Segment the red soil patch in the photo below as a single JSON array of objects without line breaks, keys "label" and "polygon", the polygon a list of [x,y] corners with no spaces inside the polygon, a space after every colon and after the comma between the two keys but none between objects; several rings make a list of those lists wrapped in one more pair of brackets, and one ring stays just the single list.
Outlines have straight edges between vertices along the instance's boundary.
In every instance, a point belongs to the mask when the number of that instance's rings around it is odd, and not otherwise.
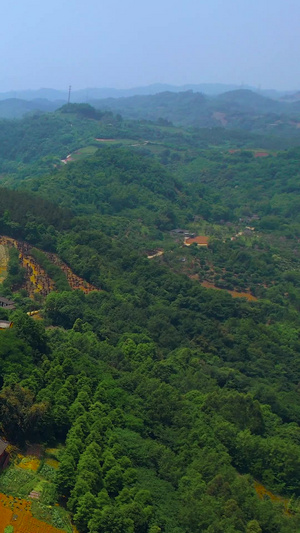
[{"label": "red soil patch", "polygon": [[232,290],[223,289],[219,287],[217,287],[213,284],[209,282],[205,281],[204,281],[200,284],[206,288],[218,290],[224,290],[230,294],[235,298],[245,298],[249,301],[257,301],[258,299],[250,293],[246,292],[239,292]]}]

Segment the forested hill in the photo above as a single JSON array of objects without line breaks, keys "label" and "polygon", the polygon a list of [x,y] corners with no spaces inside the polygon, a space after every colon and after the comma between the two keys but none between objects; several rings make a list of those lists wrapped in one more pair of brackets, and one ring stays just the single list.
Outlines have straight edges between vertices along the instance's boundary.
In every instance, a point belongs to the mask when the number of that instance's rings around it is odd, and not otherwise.
[{"label": "forested hill", "polygon": [[[0,294],[14,302],[15,309],[0,308],[0,435],[13,445],[9,468],[0,474],[0,494],[25,499],[32,491],[39,494],[31,508],[34,515],[69,533],[70,527],[59,516],[70,516],[80,533],[298,533],[300,529],[300,399],[299,394],[300,226],[297,193],[299,186],[299,149],[263,151],[264,145],[248,146],[258,138],[240,131],[179,129],[163,121],[159,124],[129,121],[84,105],[66,107],[52,115],[3,124],[2,138],[8,149],[1,148],[3,172],[0,193]],[[208,246],[184,245],[186,235],[205,236]],[[52,159],[47,168],[36,154],[39,144],[43,157]],[[69,274],[83,282],[72,291]],[[40,467],[34,470],[34,459],[38,450]],[[20,454],[29,454],[22,470]]]},{"label": "forested hill", "polygon": [[[14,173],[17,180],[51,171],[69,155],[83,149],[91,154],[105,142],[134,147],[157,155],[165,150],[176,151],[175,159],[184,155],[188,160],[195,150],[216,146],[235,149],[244,148],[284,149],[297,145],[297,124],[290,120],[287,126],[284,121],[277,125],[283,135],[279,137],[274,129],[269,130],[264,128],[256,134],[249,130],[253,128],[237,129],[238,123],[230,125],[236,128],[226,130],[220,121],[200,123],[206,127],[186,129],[174,126],[159,113],[155,118],[156,122],[141,120],[123,120],[122,116],[107,110],[98,110],[87,104],[68,104],[53,113],[27,115],[23,120],[0,120],[0,175],[11,177]],[[188,97],[185,103],[184,115],[188,116],[192,108],[191,103],[192,93],[187,93]],[[174,95],[180,104],[181,95]],[[197,99],[203,100],[203,95],[196,95]]]},{"label": "forested hill", "polygon": [[[165,213],[165,229],[172,229],[176,221],[176,213],[185,203],[182,184],[177,180],[160,164],[151,158],[139,154],[123,148],[110,148],[104,147],[88,160],[84,160],[69,164],[59,171],[53,173],[50,177],[46,176],[42,179],[30,180],[24,184],[29,188],[37,192],[45,198],[51,198],[62,206],[71,208],[78,214],[91,214],[121,215],[137,219],[141,217],[145,223],[159,225],[159,216]],[[167,225],[167,216],[170,220]]]},{"label": "forested hill", "polygon": [[106,131],[108,122],[114,122],[111,114],[99,114],[97,118],[102,119],[102,123],[100,124],[79,113],[70,115],[63,112],[43,114],[38,114],[26,117],[22,120],[16,121],[2,120],[0,123],[0,158],[6,160],[16,160],[26,163],[40,159],[43,157],[52,156],[63,158],[68,153],[75,149],[86,145],[90,141],[94,140],[98,133],[103,133]]},{"label": "forested hill", "polygon": [[[50,89],[42,89],[36,90],[10,91],[6,93],[0,93],[0,118],[20,118],[26,114],[38,111],[41,112],[53,111],[65,104],[68,98],[68,92]],[[95,88],[91,89],[85,89],[72,91],[72,102],[79,103],[88,102],[92,102],[99,99],[133,97],[140,95],[154,95],[165,92],[177,93],[187,91],[191,91],[208,95],[218,95],[227,92],[237,91],[239,87],[235,85],[213,84],[189,85],[178,87],[165,84],[154,84],[147,87],[140,87],[124,90],[111,89],[107,88],[99,89]],[[264,90],[257,93],[260,95],[269,96],[278,100],[282,96],[282,101],[293,102],[298,100],[298,94],[287,94],[274,90]],[[256,90],[253,88],[247,87],[247,89]]]},{"label": "forested hill", "polygon": [[248,90],[230,91],[214,97],[209,97],[200,93],[189,91],[178,93],[165,92],[154,95],[142,96],[135,96],[124,98],[110,98],[91,102],[96,108],[107,109],[122,114],[125,118],[155,120],[162,118],[168,120],[178,125],[204,127],[212,127],[221,126],[230,129],[234,128],[277,135],[298,135],[297,126],[299,119],[299,111],[297,103],[289,103],[271,99]]}]

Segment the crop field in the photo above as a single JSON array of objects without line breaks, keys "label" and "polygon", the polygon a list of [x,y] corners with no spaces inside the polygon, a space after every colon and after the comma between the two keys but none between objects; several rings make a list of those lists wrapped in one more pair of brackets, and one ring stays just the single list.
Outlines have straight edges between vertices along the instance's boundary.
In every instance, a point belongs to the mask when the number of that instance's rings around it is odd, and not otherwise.
[{"label": "crop field", "polygon": [[38,458],[34,457],[24,457],[20,456],[21,458],[21,460],[19,464],[18,463],[18,467],[26,470],[30,470],[36,472],[38,469],[40,465],[40,461]]},{"label": "crop field", "polygon": [[2,532],[6,531],[10,533],[63,533],[65,530],[57,528],[45,522],[43,522],[32,515],[32,505],[29,501],[2,494],[0,494],[0,531]]},{"label": "crop field", "polygon": [[41,457],[18,454],[10,465],[0,476],[0,532],[11,533],[73,533],[74,530],[70,522],[68,513],[56,503],[57,496],[54,483],[59,462],[52,453],[46,451]]}]

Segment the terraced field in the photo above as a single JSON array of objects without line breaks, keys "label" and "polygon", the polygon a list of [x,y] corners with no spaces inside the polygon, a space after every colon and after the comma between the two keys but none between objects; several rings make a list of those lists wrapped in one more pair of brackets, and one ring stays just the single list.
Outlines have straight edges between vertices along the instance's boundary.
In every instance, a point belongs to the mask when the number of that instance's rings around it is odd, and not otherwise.
[{"label": "terraced field", "polygon": [[7,271],[8,262],[9,258],[8,248],[5,246],[0,244],[0,283],[2,283],[6,277]]},{"label": "terraced field", "polygon": [[[4,236],[0,236],[0,284],[5,279],[9,257],[8,248],[12,246],[18,249],[20,261],[25,270],[25,283],[24,287],[29,297],[34,298],[35,292],[45,296],[56,289],[53,281],[46,272],[39,264],[30,253],[31,247],[25,242],[18,241],[9,237]],[[72,290],[81,290],[86,293],[93,291],[98,289],[78,276],[64,263],[54,254],[47,252],[47,256],[53,264],[57,265],[65,274]],[[1,280],[1,273],[3,278]]]}]

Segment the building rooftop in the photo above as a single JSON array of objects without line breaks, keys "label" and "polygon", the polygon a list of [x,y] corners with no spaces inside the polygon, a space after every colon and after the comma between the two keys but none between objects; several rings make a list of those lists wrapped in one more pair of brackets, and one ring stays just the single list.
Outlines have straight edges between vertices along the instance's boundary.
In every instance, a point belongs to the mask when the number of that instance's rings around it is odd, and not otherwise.
[{"label": "building rooftop", "polygon": [[205,236],[197,236],[195,237],[186,239],[185,242],[185,244],[189,246],[190,245],[195,243],[196,244],[200,246],[208,246],[209,241],[209,237]]},{"label": "building rooftop", "polygon": [[0,297],[0,303],[4,303],[8,305],[14,305],[14,302],[13,301],[1,296]]},{"label": "building rooftop", "polygon": [[0,456],[1,456],[3,452],[4,452],[7,447],[9,443],[7,442],[6,442],[0,438]]},{"label": "building rooftop", "polygon": [[10,321],[0,320],[0,330],[3,329],[7,329],[11,327],[12,327],[12,322]]},{"label": "building rooftop", "polygon": [[14,309],[15,307],[15,303],[12,301],[4,297],[0,296],[0,307],[6,308],[9,309]]}]

